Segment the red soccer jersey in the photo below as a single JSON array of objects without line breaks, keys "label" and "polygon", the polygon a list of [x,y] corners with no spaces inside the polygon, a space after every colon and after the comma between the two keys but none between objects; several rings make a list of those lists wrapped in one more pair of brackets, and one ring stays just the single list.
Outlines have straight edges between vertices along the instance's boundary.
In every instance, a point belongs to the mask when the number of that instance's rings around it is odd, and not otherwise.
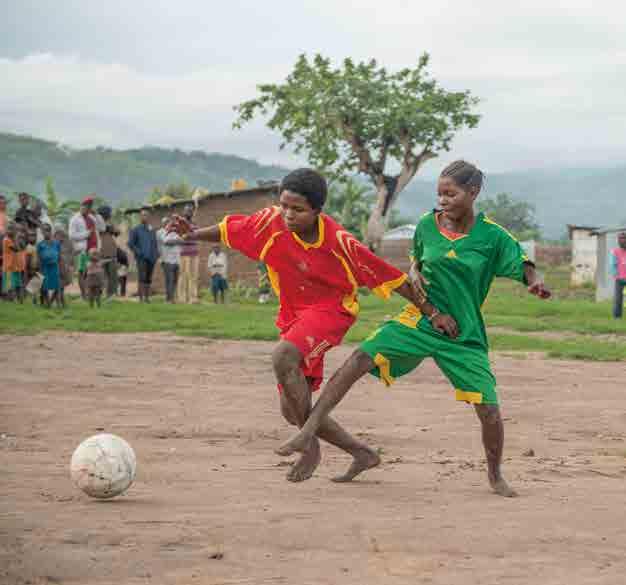
[{"label": "red soccer jersey", "polygon": [[267,265],[270,282],[280,301],[280,310],[276,324],[281,330],[297,317],[299,311],[312,308],[325,311],[337,311],[354,319],[359,311],[357,292],[359,286],[366,286],[383,298],[388,298],[393,290],[403,284],[407,277],[404,273],[380,259],[328,215],[321,213],[318,220],[319,239],[314,243],[307,243],[286,228],[279,207],[271,207],[259,211],[251,216],[237,215],[226,216],[220,224],[221,239],[226,246],[240,251],[251,259],[263,261]]}]

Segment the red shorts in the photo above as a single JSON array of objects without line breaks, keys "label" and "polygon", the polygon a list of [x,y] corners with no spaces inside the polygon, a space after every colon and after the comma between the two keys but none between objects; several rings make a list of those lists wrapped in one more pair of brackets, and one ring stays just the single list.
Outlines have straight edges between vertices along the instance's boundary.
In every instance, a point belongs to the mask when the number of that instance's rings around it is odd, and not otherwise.
[{"label": "red shorts", "polygon": [[302,357],[300,368],[304,375],[308,380],[313,391],[318,390],[323,380],[324,372],[324,354],[333,347],[340,345],[345,335],[354,322],[354,317],[340,313],[315,310],[306,310],[298,313],[297,317],[288,323],[281,331],[280,337],[296,346],[300,352]]}]

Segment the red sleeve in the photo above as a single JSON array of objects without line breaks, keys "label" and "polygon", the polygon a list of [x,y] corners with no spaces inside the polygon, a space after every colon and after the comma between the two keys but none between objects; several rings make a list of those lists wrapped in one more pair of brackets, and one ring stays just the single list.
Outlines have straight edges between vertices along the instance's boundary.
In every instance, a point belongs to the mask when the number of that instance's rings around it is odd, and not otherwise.
[{"label": "red sleeve", "polygon": [[252,259],[257,260],[261,258],[264,250],[275,231],[272,227],[276,218],[280,215],[280,210],[276,207],[262,209],[252,215],[230,215],[225,217],[219,225],[222,243],[228,247],[239,251]]},{"label": "red sleeve", "polygon": [[370,289],[379,296],[385,299],[389,298],[392,292],[406,281],[407,275],[377,256],[348,232],[343,231],[337,233],[337,238],[341,252],[345,256],[359,286],[364,286]]}]

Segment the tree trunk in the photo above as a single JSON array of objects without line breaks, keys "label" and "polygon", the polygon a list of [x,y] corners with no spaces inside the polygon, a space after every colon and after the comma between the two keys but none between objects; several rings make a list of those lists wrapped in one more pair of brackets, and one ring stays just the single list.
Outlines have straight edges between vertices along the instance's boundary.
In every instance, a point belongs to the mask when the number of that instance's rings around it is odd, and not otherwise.
[{"label": "tree trunk", "polygon": [[382,181],[377,190],[377,201],[368,221],[365,237],[365,242],[368,247],[376,253],[380,249],[380,245],[388,224],[389,213],[382,215],[388,195],[388,191],[386,185]]},{"label": "tree trunk", "polygon": [[437,156],[432,152],[425,150],[419,156],[413,157],[410,163],[406,158],[401,173],[389,184],[393,184],[393,192],[390,194],[384,175],[380,174],[373,177],[377,190],[377,201],[368,221],[365,239],[365,243],[375,252],[379,252],[383,236],[387,229],[392,209],[400,194],[413,178],[424,162]]}]

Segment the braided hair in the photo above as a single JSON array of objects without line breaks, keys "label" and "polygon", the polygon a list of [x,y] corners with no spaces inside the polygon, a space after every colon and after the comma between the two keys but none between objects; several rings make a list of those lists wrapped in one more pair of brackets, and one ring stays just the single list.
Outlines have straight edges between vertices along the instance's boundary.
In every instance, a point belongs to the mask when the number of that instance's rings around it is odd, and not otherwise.
[{"label": "braided hair", "polygon": [[441,173],[440,177],[450,177],[457,185],[466,190],[474,186],[479,192],[483,185],[484,177],[484,173],[474,165],[464,160],[456,160],[445,167]]}]

